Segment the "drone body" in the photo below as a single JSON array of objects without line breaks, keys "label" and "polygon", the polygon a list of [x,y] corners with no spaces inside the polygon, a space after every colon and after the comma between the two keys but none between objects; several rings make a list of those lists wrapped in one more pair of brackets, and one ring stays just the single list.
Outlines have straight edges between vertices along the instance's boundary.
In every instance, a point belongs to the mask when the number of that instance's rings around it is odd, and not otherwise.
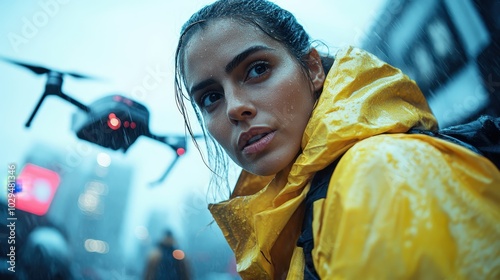
[{"label": "drone body", "polygon": [[92,103],[89,107],[89,112],[78,111],[73,115],[72,128],[75,131],[78,138],[97,144],[103,147],[115,150],[121,149],[125,152],[136,141],[139,136],[150,134],[148,129],[149,117],[149,112],[145,106],[132,100],[120,95],[110,95],[102,98]]},{"label": "drone body", "polygon": [[145,136],[163,143],[167,145],[176,152],[176,157],[162,177],[156,183],[163,181],[179,157],[185,153],[186,147],[186,143],[185,136],[159,136],[152,134],[149,128],[149,111],[144,105],[131,99],[118,94],[106,96],[88,105],[83,104],[70,96],[62,92],[63,75],[68,75],[77,78],[90,78],[90,77],[78,74],[65,72],[56,71],[39,66],[32,65],[8,59],[4,59],[9,62],[26,68],[37,74],[47,74],[47,80],[43,94],[26,123],[24,126],[29,127],[44,100],[47,96],[54,95],[59,97],[69,102],[80,109],[73,115],[72,124],[72,128],[75,132],[78,138],[113,150],[121,150],[125,153],[139,136]]}]

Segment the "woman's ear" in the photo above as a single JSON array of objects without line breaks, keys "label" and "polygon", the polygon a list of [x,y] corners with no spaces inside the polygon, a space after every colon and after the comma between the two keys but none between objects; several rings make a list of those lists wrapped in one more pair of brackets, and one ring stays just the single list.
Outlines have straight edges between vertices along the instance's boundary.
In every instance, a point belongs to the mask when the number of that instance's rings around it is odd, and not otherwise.
[{"label": "woman's ear", "polygon": [[326,76],[321,60],[321,58],[318,52],[315,48],[312,48],[309,54],[308,55],[307,63],[309,70],[309,75],[313,85],[315,93],[316,92],[317,92],[323,88],[323,86]]}]

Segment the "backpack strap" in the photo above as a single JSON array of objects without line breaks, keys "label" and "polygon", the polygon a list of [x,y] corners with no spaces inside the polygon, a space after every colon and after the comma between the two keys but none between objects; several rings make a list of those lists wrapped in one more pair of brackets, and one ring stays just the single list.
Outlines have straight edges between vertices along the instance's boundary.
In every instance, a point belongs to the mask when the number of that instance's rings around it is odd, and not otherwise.
[{"label": "backpack strap", "polygon": [[314,247],[314,241],[312,229],[314,202],[317,200],[325,198],[328,188],[331,176],[340,159],[340,157],[328,166],[315,174],[311,183],[310,189],[305,198],[305,211],[301,234],[297,242],[297,246],[303,248],[305,260],[304,276],[304,280],[313,280],[320,279],[315,269],[312,254],[312,250]]},{"label": "backpack strap", "polygon": [[438,131],[429,131],[416,129],[412,129],[406,133],[424,134],[442,139],[460,145],[488,158],[491,161],[500,169],[500,117],[482,116],[471,122],[442,129]]}]

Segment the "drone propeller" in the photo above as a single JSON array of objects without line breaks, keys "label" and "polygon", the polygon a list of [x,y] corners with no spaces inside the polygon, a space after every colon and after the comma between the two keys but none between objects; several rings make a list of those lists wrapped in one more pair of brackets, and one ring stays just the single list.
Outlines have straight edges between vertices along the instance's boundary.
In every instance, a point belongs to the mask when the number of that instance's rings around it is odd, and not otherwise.
[{"label": "drone propeller", "polygon": [[59,71],[55,71],[38,65],[34,65],[14,60],[6,58],[1,58],[4,60],[10,63],[26,68],[30,70],[34,73],[39,75],[41,74],[45,74],[51,72],[56,72],[62,74],[68,75],[76,78],[87,79],[95,79],[97,78],[93,77],[76,73]]},{"label": "drone propeller", "polygon": [[62,72],[49,69],[41,66],[28,64],[23,62],[18,61],[3,57],[0,57],[1,59],[13,64],[26,68],[39,75],[43,74],[47,74],[47,79],[44,92],[35,107],[33,111],[25,125],[26,127],[30,127],[31,123],[45,98],[50,95],[54,95],[59,97],[69,102],[85,112],[89,112],[91,110],[87,106],[78,101],[64,93],[62,91],[63,75],[69,75],[77,78],[92,79],[96,79],[89,76],[68,72]]},{"label": "drone propeller", "polygon": [[24,63],[20,62],[5,58],[3,58],[4,60],[16,65],[24,67],[30,70],[36,74],[44,74],[49,72],[50,70],[46,68],[39,66],[31,65]]}]

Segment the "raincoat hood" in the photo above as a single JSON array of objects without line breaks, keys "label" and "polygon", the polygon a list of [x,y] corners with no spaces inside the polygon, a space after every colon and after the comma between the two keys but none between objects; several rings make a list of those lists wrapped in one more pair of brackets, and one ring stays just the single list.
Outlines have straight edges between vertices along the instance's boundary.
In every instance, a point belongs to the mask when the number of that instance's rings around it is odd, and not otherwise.
[{"label": "raincoat hood", "polygon": [[236,257],[238,271],[244,279],[271,279],[273,275],[273,264],[272,249],[286,225],[292,223],[297,233],[293,236],[298,237],[302,223],[301,215],[295,215],[310,188],[310,181],[316,172],[323,169],[342,155],[357,142],[369,137],[385,133],[403,133],[414,127],[431,130],[437,129],[437,123],[423,95],[416,84],[400,71],[361,49],[349,47],[339,51],[335,57],[335,61],[327,76],[322,92],[304,132],[302,142],[302,151],[290,168],[279,172],[276,176],[262,177],[242,171],[230,200],[210,205],[209,209],[223,232]]}]

